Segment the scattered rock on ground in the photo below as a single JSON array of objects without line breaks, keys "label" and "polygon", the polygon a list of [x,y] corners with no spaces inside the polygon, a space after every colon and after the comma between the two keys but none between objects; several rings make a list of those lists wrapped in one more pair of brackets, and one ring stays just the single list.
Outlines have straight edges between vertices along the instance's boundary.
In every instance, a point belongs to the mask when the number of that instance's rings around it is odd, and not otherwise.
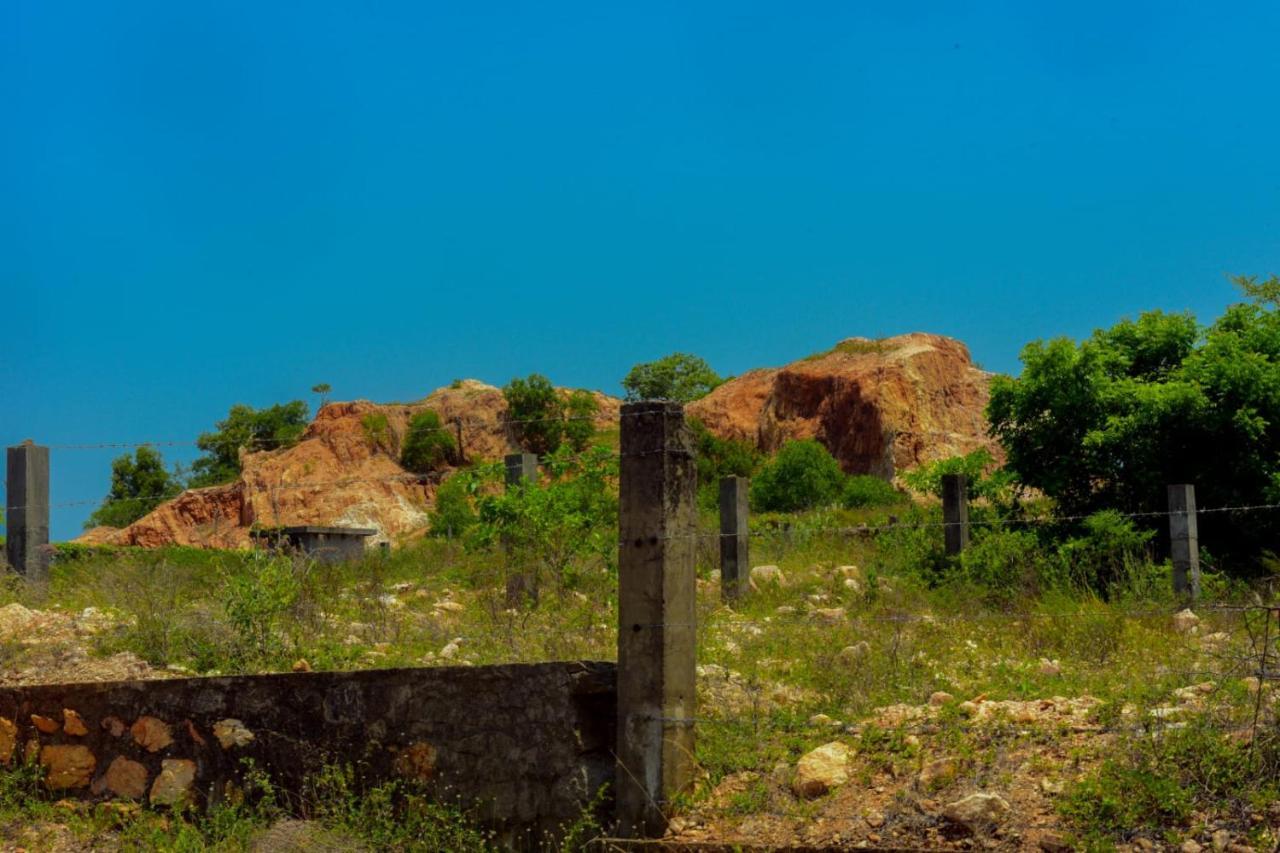
[{"label": "scattered rock on ground", "polygon": [[795,777],[792,784],[793,791],[799,796],[807,798],[814,798],[827,793],[848,781],[848,763],[850,756],[850,749],[844,744],[837,741],[820,746],[801,757],[797,764]]},{"label": "scattered rock on ground", "polygon": [[949,820],[972,830],[992,825],[997,825],[1007,817],[1012,808],[1002,796],[985,792],[978,792],[946,805],[942,815]]}]

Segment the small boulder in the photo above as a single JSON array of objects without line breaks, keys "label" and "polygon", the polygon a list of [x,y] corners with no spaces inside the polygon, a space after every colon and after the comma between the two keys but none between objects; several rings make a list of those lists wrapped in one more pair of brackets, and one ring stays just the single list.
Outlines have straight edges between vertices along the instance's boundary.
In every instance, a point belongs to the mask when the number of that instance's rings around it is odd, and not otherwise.
[{"label": "small boulder", "polygon": [[96,763],[95,755],[86,747],[81,745],[47,745],[39,749],[39,761],[47,770],[45,781],[47,786],[53,790],[60,790],[89,787]]},{"label": "small boulder", "polygon": [[828,625],[837,625],[846,620],[846,612],[844,608],[836,607],[834,608],[818,608],[813,611],[813,615],[816,621]]},{"label": "small boulder", "polygon": [[300,658],[291,665],[291,670],[296,673],[304,673],[312,671],[312,667],[306,659]]},{"label": "small boulder", "polygon": [[918,776],[918,782],[921,787],[927,790],[947,784],[957,775],[958,768],[954,760],[943,758],[928,762],[923,766]]},{"label": "small boulder", "polygon": [[213,734],[224,750],[245,746],[254,740],[255,736],[239,719],[228,718],[216,722],[213,726]]},{"label": "small boulder", "polygon": [[146,767],[140,763],[117,755],[107,769],[104,781],[104,789],[116,796],[132,799],[141,799],[145,794],[147,789],[148,773]]},{"label": "small boulder", "polygon": [[1007,801],[998,795],[984,792],[979,792],[946,805],[942,815],[948,820],[972,830],[1001,823],[1009,815],[1011,808]]},{"label": "small boulder", "polygon": [[847,765],[850,755],[849,747],[840,742],[832,742],[816,748],[803,756],[798,762],[792,788],[797,795],[804,798],[820,797],[849,780]]},{"label": "small boulder", "polygon": [[1055,659],[1051,660],[1042,657],[1039,662],[1038,672],[1041,676],[1048,677],[1053,677],[1060,676],[1062,671],[1059,661]]},{"label": "small boulder", "polygon": [[871,649],[870,644],[864,640],[853,645],[845,647],[838,652],[836,656],[836,663],[843,668],[853,668],[864,659],[870,655]]},{"label": "small boulder", "polygon": [[750,572],[750,586],[754,589],[759,589],[768,586],[786,587],[787,583],[785,577],[777,565],[763,565],[753,567]]},{"label": "small boulder", "polygon": [[944,691],[935,691],[929,698],[929,705],[935,707],[940,707],[945,705],[954,701],[954,696]]},{"label": "small boulder", "polygon": [[1173,615],[1173,625],[1176,631],[1180,633],[1189,633],[1199,625],[1200,619],[1191,609],[1185,609]]}]

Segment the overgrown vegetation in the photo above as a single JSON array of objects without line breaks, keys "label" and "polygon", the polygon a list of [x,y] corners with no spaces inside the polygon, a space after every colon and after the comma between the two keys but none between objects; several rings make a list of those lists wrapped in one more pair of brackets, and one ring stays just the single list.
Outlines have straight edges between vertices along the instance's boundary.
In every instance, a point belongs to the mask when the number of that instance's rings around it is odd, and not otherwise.
[{"label": "overgrown vegetation", "polygon": [[401,451],[400,464],[407,470],[421,474],[427,474],[436,471],[450,461],[456,459],[457,447],[455,439],[442,424],[438,414],[433,410],[426,410],[416,414],[411,418]]}]

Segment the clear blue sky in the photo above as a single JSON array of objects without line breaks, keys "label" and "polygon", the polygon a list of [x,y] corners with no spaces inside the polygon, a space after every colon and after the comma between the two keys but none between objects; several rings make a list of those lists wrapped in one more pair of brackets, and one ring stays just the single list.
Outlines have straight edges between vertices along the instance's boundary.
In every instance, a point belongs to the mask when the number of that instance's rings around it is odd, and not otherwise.
[{"label": "clear blue sky", "polygon": [[[1085,333],[1145,308],[1190,309],[1208,318],[1234,297],[1223,274],[1280,272],[1280,7],[1273,3],[701,3],[120,3],[0,1],[0,281],[4,303],[0,355],[0,443],[31,437],[43,443],[191,439],[238,402],[260,405],[297,397],[326,380],[338,398],[415,399],[458,376],[500,383],[536,369],[560,383],[612,389],[631,364],[678,349],[700,353],[726,374],[788,361],[847,337],[924,330],[959,336],[987,368],[1011,372],[1027,339]],[[106,491],[111,451],[54,452],[54,502],[100,497]],[[89,507],[55,510],[55,537],[74,536]]]}]

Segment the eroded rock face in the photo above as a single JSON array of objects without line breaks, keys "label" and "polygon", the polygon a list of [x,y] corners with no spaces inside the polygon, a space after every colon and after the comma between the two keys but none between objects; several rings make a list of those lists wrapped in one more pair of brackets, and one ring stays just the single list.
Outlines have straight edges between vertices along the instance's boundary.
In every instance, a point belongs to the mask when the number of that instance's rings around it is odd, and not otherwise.
[{"label": "eroded rock face", "polygon": [[989,375],[974,365],[967,349],[960,341],[936,335],[917,333],[878,340],[850,338],[830,351],[780,368],[751,371],[726,383],[687,409],[718,436],[751,442],[765,452],[774,452],[787,440],[814,438],[825,445],[848,473],[869,473],[888,478],[920,464],[985,447],[998,454],[998,447],[987,437],[984,411],[989,395]]},{"label": "eroded rock face", "polygon": [[46,769],[46,785],[53,790],[61,790],[88,787],[90,783],[96,763],[95,755],[86,747],[79,745],[47,745],[40,748],[39,761]]}]

